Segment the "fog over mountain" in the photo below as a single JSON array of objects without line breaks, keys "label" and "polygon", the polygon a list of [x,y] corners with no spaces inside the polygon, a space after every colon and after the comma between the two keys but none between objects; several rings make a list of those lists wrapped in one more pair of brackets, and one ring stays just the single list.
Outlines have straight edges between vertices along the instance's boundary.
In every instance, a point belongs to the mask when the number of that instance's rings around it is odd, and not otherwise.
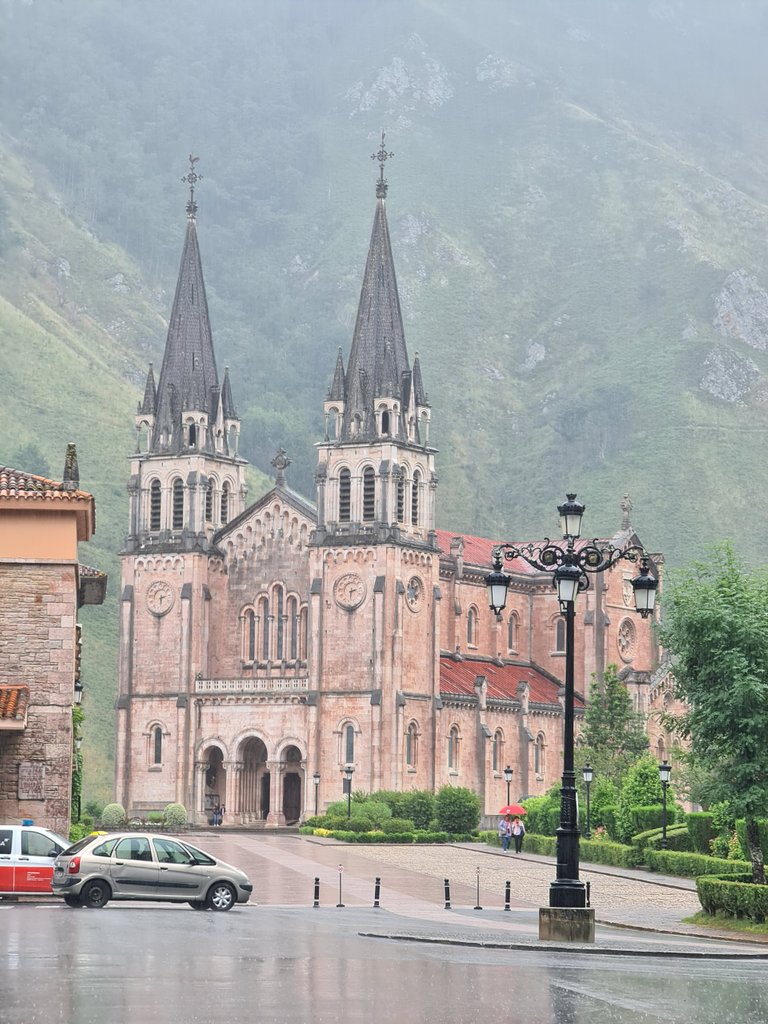
[{"label": "fog over mountain", "polygon": [[389,218],[409,350],[418,351],[434,415],[432,439],[439,448],[438,523],[443,528],[516,540],[555,531],[554,504],[571,488],[587,503],[586,529],[602,535],[619,526],[619,499],[629,491],[640,536],[673,566],[703,554],[707,543],[729,535],[754,560],[768,475],[765,435],[768,418],[768,144],[764,66],[768,13],[756,0],[724,4],[708,0],[540,0],[535,5],[505,0],[339,0],[209,4],[174,0],[0,0],[0,276],[1,462],[60,474],[66,440],[77,441],[83,485],[96,493],[98,533],[86,556],[110,571],[111,604],[88,614],[92,788],[109,775],[119,548],[126,525],[126,456],[134,446],[133,415],[148,363],[161,358],[185,222],[187,153],[199,155],[198,224],[218,361],[230,366],[255,499],[265,487],[276,447],[289,451],[291,486],[313,495],[314,442],[322,436],[322,403],[339,347],[348,352],[373,213],[376,166],[369,158],[386,129]]}]

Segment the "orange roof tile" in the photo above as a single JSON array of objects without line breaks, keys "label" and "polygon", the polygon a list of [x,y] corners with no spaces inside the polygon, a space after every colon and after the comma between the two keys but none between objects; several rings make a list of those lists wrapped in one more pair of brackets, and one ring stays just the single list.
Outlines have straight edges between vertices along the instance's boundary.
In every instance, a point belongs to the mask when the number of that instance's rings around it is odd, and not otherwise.
[{"label": "orange roof tile", "polygon": [[0,685],[0,729],[23,729],[26,725],[27,708],[29,700],[29,687],[25,685]]},{"label": "orange roof tile", "polygon": [[62,483],[47,478],[6,467],[0,467],[0,497],[31,500],[70,501],[84,499],[91,499],[92,495],[87,492],[77,489],[65,489]]},{"label": "orange roof tile", "polygon": [[[513,700],[518,698],[517,689],[518,683],[525,682],[530,686],[529,698],[532,703],[556,705],[561,684],[531,666],[507,664],[499,665],[490,660],[476,659],[465,659],[458,661],[449,655],[442,655],[440,661],[440,691],[442,696],[474,696],[476,692],[474,684],[477,676],[485,676],[487,683],[487,698],[493,700]],[[575,707],[583,707],[583,701],[576,695]]]}]

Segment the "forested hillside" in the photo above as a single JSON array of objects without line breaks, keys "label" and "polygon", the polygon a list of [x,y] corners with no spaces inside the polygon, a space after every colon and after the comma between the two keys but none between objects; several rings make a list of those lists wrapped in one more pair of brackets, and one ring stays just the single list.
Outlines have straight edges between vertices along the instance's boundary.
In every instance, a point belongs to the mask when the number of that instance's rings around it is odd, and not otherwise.
[{"label": "forested hillside", "polygon": [[765,433],[768,420],[768,133],[763,100],[763,59],[768,23],[758,4],[690,0],[538,1],[534,6],[501,0],[295,0],[182,4],[176,0],[0,0],[0,369],[0,461],[60,474],[66,441],[78,443],[82,481],[97,497],[97,537],[82,555],[110,571],[110,605],[88,612],[88,787],[109,789],[119,549],[126,522],[125,482],[135,406],[149,360],[159,363],[183,234],[187,153],[200,155],[199,227],[218,361],[230,366],[256,498],[278,445],[289,450],[291,484],[310,495],[323,398],[339,346],[348,351],[372,216],[379,132],[387,130],[388,211],[410,352],[419,350],[439,449],[439,526],[513,539],[552,531],[554,504],[571,488],[587,503],[587,528],[601,534],[618,526],[620,496],[632,493],[635,527],[673,566],[701,553],[707,542],[729,535],[747,555],[760,527],[766,484]]}]

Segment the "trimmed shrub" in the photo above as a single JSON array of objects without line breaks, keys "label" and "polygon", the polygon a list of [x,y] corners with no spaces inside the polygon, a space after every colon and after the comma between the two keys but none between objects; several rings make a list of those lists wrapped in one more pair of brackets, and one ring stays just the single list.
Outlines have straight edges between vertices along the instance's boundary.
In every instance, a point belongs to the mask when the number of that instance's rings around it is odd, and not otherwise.
[{"label": "trimmed shrub", "polygon": [[638,848],[617,843],[599,840],[582,840],[580,842],[580,859],[585,862],[597,863],[620,867],[633,868],[642,862],[642,854]]},{"label": "trimmed shrub", "polygon": [[[692,851],[692,843],[686,824],[679,824],[667,829],[667,849],[682,851]],[[663,828],[651,828],[632,837],[631,845],[637,847],[641,852],[647,848],[660,849],[663,836]]]},{"label": "trimmed shrub", "polygon": [[602,808],[600,818],[602,819],[598,822],[597,818],[593,818],[594,827],[601,825],[605,828],[610,838],[616,842],[618,835],[618,826],[617,821],[618,809],[618,805],[614,804],[612,805],[607,805]]},{"label": "trimmed shrub", "polygon": [[527,831],[524,838],[523,847],[524,852],[546,856],[554,856],[556,851],[556,837],[536,834]]},{"label": "trimmed shrub", "polygon": [[560,808],[560,801],[548,794],[542,796],[529,798],[523,802],[526,812],[525,823],[527,832],[532,832],[545,836],[553,836],[559,824]]},{"label": "trimmed shrub", "polygon": [[416,831],[415,830],[414,822],[411,819],[397,818],[392,818],[382,823],[382,832],[389,835]]},{"label": "trimmed shrub", "polygon": [[151,824],[159,825],[164,823],[164,816],[163,812],[155,811],[150,811],[147,816],[147,821]]},{"label": "trimmed shrub", "polygon": [[101,815],[101,823],[107,828],[117,828],[124,824],[126,820],[126,812],[122,805],[115,803],[110,803],[105,806]]},{"label": "trimmed shrub", "polygon": [[713,821],[713,816],[711,812],[691,812],[686,815],[685,823],[692,841],[692,851],[698,853],[708,855],[711,849],[710,845],[715,836],[716,832]]},{"label": "trimmed shrub", "polygon": [[419,790],[414,790],[403,794],[402,806],[398,816],[412,820],[417,829],[427,829],[430,823],[435,816],[435,796],[430,792]]},{"label": "trimmed shrub", "polygon": [[461,787],[443,786],[438,793],[435,802],[435,812],[439,830],[454,833],[467,833],[475,831],[479,823],[481,807],[480,798],[471,790]]},{"label": "trimmed shrub", "polygon": [[759,923],[763,923],[768,915],[768,885],[757,885],[751,882],[751,872],[736,874],[724,874],[701,876],[696,879],[697,893],[703,910],[709,914],[725,913],[740,918],[745,917]]},{"label": "trimmed shrub", "polygon": [[751,865],[742,861],[732,861],[691,853],[668,850],[656,850],[646,849],[645,854],[645,861],[648,867],[652,871],[685,877],[696,877],[713,874],[734,875],[748,871],[751,879]]},{"label": "trimmed shrub", "polygon": [[414,842],[418,844],[440,844],[449,842],[451,838],[448,832],[442,831],[431,831],[425,830],[423,831],[418,831],[414,833]]},{"label": "trimmed shrub", "polygon": [[[634,806],[629,809],[630,814],[635,834],[662,827],[663,821],[663,805]],[[676,820],[676,807],[668,802],[667,811],[667,826],[674,824]]]},{"label": "trimmed shrub", "polygon": [[186,809],[182,804],[176,803],[170,803],[164,808],[163,815],[163,819],[166,827],[175,828],[183,826],[187,824],[187,813]]},{"label": "trimmed shrub", "polygon": [[[764,863],[768,863],[768,820],[764,819],[757,819],[758,833],[763,856]],[[750,859],[746,837],[746,824],[745,819],[738,819],[735,824],[739,843],[745,860],[750,861]]]}]

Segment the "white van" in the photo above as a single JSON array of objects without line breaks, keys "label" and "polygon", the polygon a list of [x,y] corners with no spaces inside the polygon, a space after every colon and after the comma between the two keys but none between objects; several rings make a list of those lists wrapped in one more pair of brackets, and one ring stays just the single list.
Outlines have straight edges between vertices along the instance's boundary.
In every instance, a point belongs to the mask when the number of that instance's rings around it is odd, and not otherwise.
[{"label": "white van", "polygon": [[55,857],[70,845],[68,840],[47,829],[29,824],[14,825],[0,824],[0,897],[11,895],[34,895],[51,893],[51,881]]}]

